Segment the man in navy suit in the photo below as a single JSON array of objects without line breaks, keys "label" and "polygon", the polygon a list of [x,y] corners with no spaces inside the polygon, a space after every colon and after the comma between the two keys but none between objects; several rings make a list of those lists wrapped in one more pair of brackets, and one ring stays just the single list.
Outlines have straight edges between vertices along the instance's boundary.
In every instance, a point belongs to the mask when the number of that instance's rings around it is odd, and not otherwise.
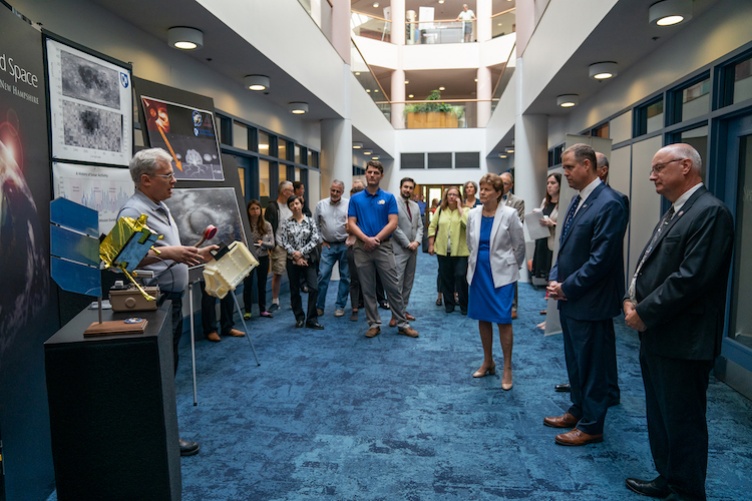
[{"label": "man in navy suit", "polygon": [[608,372],[607,339],[613,335],[613,317],[620,312],[624,289],[623,254],[623,239],[628,219],[626,208],[620,197],[599,180],[597,173],[595,150],[586,144],[575,144],[564,151],[562,158],[564,173],[571,188],[580,192],[572,201],[563,222],[557,261],[550,273],[548,291],[549,297],[558,301],[572,404],[563,415],[544,418],[544,424],[553,428],[573,428],[556,436],[555,441],[559,445],[579,446],[602,441],[605,418],[607,412],[609,383]]},{"label": "man in navy suit", "polygon": [[640,494],[660,498],[706,500],[705,485],[708,456],[708,434],[706,418],[707,390],[710,372],[721,349],[727,294],[727,284],[734,239],[732,217],[728,209],[703,186],[700,155],[689,144],[673,144],[660,149],[653,158],[650,179],[656,185],[656,191],[673,204],[661,219],[648,244],[641,254],[623,306],[626,324],[640,333],[640,362],[644,381],[649,444],[658,475],[654,480],[626,479],[627,487]]}]

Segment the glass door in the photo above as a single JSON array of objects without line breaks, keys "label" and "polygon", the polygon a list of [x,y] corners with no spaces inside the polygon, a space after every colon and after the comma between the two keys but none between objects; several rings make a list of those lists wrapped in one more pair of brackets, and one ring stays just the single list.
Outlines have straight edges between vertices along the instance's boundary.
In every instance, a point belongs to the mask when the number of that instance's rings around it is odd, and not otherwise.
[{"label": "glass door", "polygon": [[752,399],[752,308],[749,308],[749,299],[752,295],[752,261],[749,257],[752,253],[752,114],[729,121],[726,125],[726,137],[725,166],[718,170],[718,176],[726,179],[718,179],[719,195],[734,213],[735,221],[735,235],[734,254],[731,273],[729,306],[727,318],[727,334],[723,341],[721,362],[723,369],[717,372],[718,377],[747,397]]}]

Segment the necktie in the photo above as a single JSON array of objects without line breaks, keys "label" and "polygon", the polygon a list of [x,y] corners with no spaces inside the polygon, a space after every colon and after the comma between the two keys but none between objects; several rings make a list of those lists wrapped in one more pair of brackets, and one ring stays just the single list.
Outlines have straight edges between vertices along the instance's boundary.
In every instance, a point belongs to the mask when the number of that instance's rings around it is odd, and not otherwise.
[{"label": "necktie", "polygon": [[412,216],[410,208],[409,203],[406,202],[406,207],[408,215],[410,221],[412,221]]},{"label": "necktie", "polygon": [[578,207],[581,199],[580,195],[577,195],[572,201],[568,210],[563,229],[561,236],[561,242],[565,239],[571,227],[572,222]]},{"label": "necktie", "polygon": [[629,287],[628,293],[632,301],[636,304],[636,280],[646,260],[651,253],[657,241],[663,230],[670,222],[675,212],[674,206],[672,205],[659,222],[657,226],[654,230],[654,232],[650,242],[644,251],[641,259],[637,266],[632,280]]}]

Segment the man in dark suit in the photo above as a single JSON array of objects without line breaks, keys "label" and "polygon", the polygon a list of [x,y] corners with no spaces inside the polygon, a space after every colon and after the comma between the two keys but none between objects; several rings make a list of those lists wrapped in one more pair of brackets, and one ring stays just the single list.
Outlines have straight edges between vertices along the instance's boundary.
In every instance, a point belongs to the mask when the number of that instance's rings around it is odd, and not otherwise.
[{"label": "man in dark suit", "polygon": [[650,178],[657,191],[673,204],[662,218],[639,259],[636,271],[623,304],[626,324],[641,333],[640,360],[645,389],[648,433],[652,456],[659,476],[653,480],[627,479],[626,484],[632,490],[641,494],[661,498],[704,500],[708,452],[708,434],[706,418],[706,396],[710,372],[721,348],[726,305],[727,281],[734,239],[732,217],[728,209],[702,185],[701,158],[691,145],[673,144],[660,149],[653,158]]},{"label": "man in dark suit", "polygon": [[[615,332],[613,329],[607,332],[606,344],[607,364],[607,371],[609,384],[608,399],[608,407],[620,404],[620,389],[618,383],[618,373]],[[629,198],[624,194],[612,188],[608,183],[609,167],[610,169],[609,161],[605,154],[596,151],[596,169],[598,177],[608,188],[613,190],[622,200],[625,206],[627,213],[627,217],[629,220]],[[554,386],[557,392],[569,392],[571,388],[568,382]],[[624,284],[620,284],[620,288],[624,288]]]},{"label": "man in dark suit", "polygon": [[589,145],[577,144],[565,150],[562,156],[562,166],[569,185],[580,192],[572,201],[564,219],[557,262],[551,270],[548,291],[550,298],[557,300],[564,340],[565,357],[571,390],[571,406],[563,415],[544,418],[544,425],[556,428],[573,428],[556,436],[555,440],[559,445],[579,446],[602,441],[605,418],[608,407],[608,375],[607,338],[613,335],[613,318],[619,311],[624,291],[623,254],[623,239],[628,219],[625,207],[620,197],[597,177],[595,151]]}]

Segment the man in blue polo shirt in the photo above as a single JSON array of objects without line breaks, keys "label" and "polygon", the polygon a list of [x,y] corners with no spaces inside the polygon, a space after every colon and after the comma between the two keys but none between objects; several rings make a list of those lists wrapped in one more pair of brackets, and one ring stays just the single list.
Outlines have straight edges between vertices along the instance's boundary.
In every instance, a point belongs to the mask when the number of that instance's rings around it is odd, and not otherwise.
[{"label": "man in blue polo shirt", "polygon": [[379,184],[383,176],[383,165],[377,161],[369,161],[365,170],[367,188],[351,197],[348,209],[349,232],[357,238],[354,248],[354,259],[360,280],[369,327],[365,337],[372,338],[379,334],[381,322],[376,295],[376,271],[378,273],[388,296],[393,317],[397,320],[398,332],[409,337],[418,337],[418,332],[412,328],[405,317],[401,288],[398,283],[395,260],[392,248],[391,236],[398,224],[398,208],[395,196],[380,189]]}]

